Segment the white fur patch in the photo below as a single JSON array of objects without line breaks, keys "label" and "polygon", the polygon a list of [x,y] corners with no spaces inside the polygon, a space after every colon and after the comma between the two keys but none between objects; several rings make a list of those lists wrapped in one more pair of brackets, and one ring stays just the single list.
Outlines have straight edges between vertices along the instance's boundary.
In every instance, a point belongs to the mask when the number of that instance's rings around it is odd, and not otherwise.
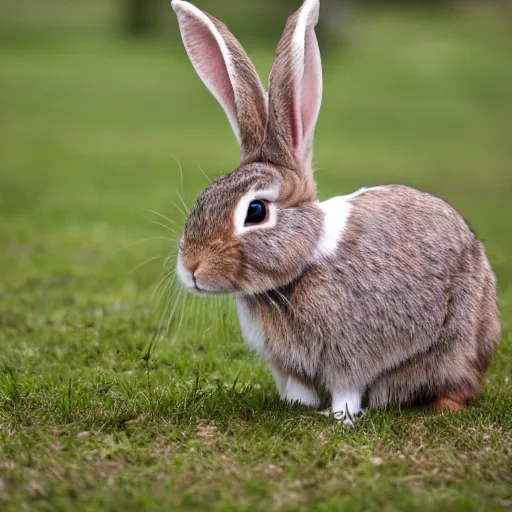
[{"label": "white fur patch", "polygon": [[246,344],[261,355],[264,355],[264,348],[265,336],[262,322],[258,315],[251,310],[248,305],[246,300],[243,296],[238,296],[236,301],[239,320],[243,337]]},{"label": "white fur patch", "polygon": [[284,373],[275,365],[269,360],[269,367],[277,387],[279,395],[281,399],[285,399],[286,388],[288,380],[288,375]]},{"label": "white fur patch", "polygon": [[387,187],[385,186],[376,186],[372,187],[364,187],[350,194],[343,196],[339,196],[342,197],[346,200],[351,200],[369,192],[372,192],[381,190]]},{"label": "white fur patch", "polygon": [[188,289],[195,290],[195,286],[194,279],[192,274],[186,267],[183,261],[181,254],[179,254],[178,257],[176,269],[179,278],[183,285],[187,287]]},{"label": "white fur patch", "polygon": [[343,234],[346,229],[349,216],[352,207],[350,201],[365,193],[382,189],[385,187],[377,186],[379,187],[363,188],[351,194],[343,196],[338,196],[326,201],[317,204],[322,210],[324,214],[323,230],[314,253],[315,260],[334,255],[338,248]]},{"label": "white fur patch", "polygon": [[356,416],[361,413],[362,394],[360,392],[351,390],[353,391],[333,392],[332,395],[332,410],[335,420],[342,421],[348,426],[353,426],[353,421]]},{"label": "white fur patch", "polygon": [[338,247],[343,233],[346,227],[351,207],[349,201],[344,197],[335,197],[327,201],[318,204],[324,213],[323,226],[323,230],[317,245],[314,256],[317,260],[323,257],[334,255]]},{"label": "white fur patch", "polygon": [[[279,187],[269,188],[271,189],[257,190],[251,190],[244,195],[240,200],[234,212],[234,223],[235,235],[238,236],[242,235],[250,231],[261,229],[267,229],[275,227],[277,220],[277,205],[274,203],[277,199],[279,195]],[[245,226],[245,222],[247,215],[247,213],[250,203],[255,200],[263,200],[269,203],[268,205],[269,211],[269,218],[265,223],[252,226]]]},{"label": "white fur patch", "polygon": [[302,50],[302,54],[303,52],[304,42],[307,23],[312,11],[315,9],[319,9],[319,0],[305,0],[301,8],[301,12],[293,35],[293,43],[295,47],[298,51]]},{"label": "white fur patch", "polygon": [[319,398],[315,390],[306,386],[296,379],[289,376],[286,386],[284,399],[291,403],[297,403],[308,406],[317,407],[320,402]]}]

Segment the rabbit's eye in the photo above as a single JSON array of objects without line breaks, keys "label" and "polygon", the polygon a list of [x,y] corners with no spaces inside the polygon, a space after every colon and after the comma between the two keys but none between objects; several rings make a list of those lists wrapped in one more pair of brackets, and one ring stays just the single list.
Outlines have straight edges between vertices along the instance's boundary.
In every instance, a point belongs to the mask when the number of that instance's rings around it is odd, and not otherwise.
[{"label": "rabbit's eye", "polygon": [[248,209],[246,218],[245,225],[251,225],[260,224],[266,221],[268,217],[268,210],[267,206],[265,202],[261,200],[253,200],[250,204]]}]

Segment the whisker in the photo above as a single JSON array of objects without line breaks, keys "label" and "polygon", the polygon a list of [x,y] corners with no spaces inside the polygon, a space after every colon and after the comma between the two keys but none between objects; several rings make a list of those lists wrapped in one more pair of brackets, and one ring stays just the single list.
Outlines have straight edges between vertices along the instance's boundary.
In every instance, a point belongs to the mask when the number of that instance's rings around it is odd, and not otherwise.
[{"label": "whisker", "polygon": [[[204,305],[205,304],[204,300],[200,308],[199,308],[196,308],[202,312],[200,314],[196,314],[196,318],[194,332],[195,333],[199,332],[199,322],[200,318],[204,318]],[[199,298],[200,297],[195,296],[194,299],[194,307],[197,307],[198,302]],[[199,311],[196,312],[199,313]]]},{"label": "whisker", "polygon": [[[157,333],[157,335],[159,339],[161,338],[162,330],[164,324],[165,318],[167,315],[172,306],[172,301],[176,294],[176,290],[175,288],[174,293],[169,293],[169,294],[165,302],[165,305],[160,316],[159,325]],[[170,291],[168,286],[167,286],[165,291],[169,292]],[[171,315],[172,317],[172,312]]]},{"label": "whisker", "polygon": [[187,215],[190,215],[190,211],[184,200],[182,195],[176,187],[174,187],[186,212],[187,212]]},{"label": "whisker", "polygon": [[174,314],[176,310],[178,305],[180,302],[182,298],[183,291],[181,288],[179,292],[178,291],[178,296],[174,303],[174,305],[171,313],[168,318],[165,330],[165,334],[162,336],[165,338],[167,337],[170,327],[170,325],[174,317]]},{"label": "whisker", "polygon": [[180,319],[178,325],[178,326],[175,331],[175,338],[177,338],[181,328],[184,316],[185,304],[185,300],[183,300],[181,301],[182,305]]},{"label": "whisker", "polygon": [[178,159],[173,155],[170,156],[175,160],[178,165],[180,172],[180,179],[181,189],[182,193],[184,193],[183,180],[183,171],[182,166]]},{"label": "whisker", "polygon": [[203,175],[211,184],[212,180],[204,171],[201,167],[202,166],[198,166],[199,168],[199,169]]},{"label": "whisker", "polygon": [[[162,277],[152,293],[151,297],[151,301],[153,302],[157,293],[161,286],[165,284],[170,278],[175,279],[175,270],[173,269]],[[161,301],[162,297],[165,292],[165,286],[164,288],[161,295],[159,296],[158,301],[159,302]]]},{"label": "whisker", "polygon": [[[289,298],[284,295],[283,293],[276,289],[277,290],[274,290],[284,302],[289,309],[289,310],[293,316],[294,315],[298,318],[307,323],[307,319],[299,312],[293,307],[291,303]],[[323,336],[322,335],[320,327],[316,326],[316,330],[318,330],[319,336]]]},{"label": "whisker", "polygon": [[[170,269],[167,267],[172,259],[176,259],[178,248],[173,247],[169,253],[163,264],[162,269],[162,276],[159,282],[155,288],[151,296],[151,301],[154,301],[156,295],[160,287],[168,281],[168,279],[172,277],[174,282],[176,274],[176,270],[174,266]],[[160,302],[162,298],[165,291],[165,286],[157,301]]]},{"label": "whisker", "polygon": [[[201,316],[200,319],[202,320],[206,318],[208,319],[208,323],[211,323],[211,319],[210,319],[208,314],[210,310],[208,306],[208,302],[203,298],[198,297],[198,300],[201,300],[202,304],[201,312]],[[218,334],[216,333],[215,333],[216,335]]]},{"label": "whisker", "polygon": [[175,270],[173,269],[163,275],[153,293],[156,295],[157,291],[162,285],[163,287],[160,294],[158,298],[158,303],[161,303],[162,299],[163,299],[166,292],[171,292],[176,289],[174,288],[176,277]]},{"label": "whisker", "polygon": [[180,207],[171,199],[169,199],[170,203],[179,211],[181,215],[185,218],[187,217],[187,213]]},{"label": "whisker", "polygon": [[128,244],[117,250],[107,257],[107,261],[108,260],[112,258],[125,250],[149,241],[159,240],[174,241],[176,241],[169,237],[159,236],[154,236],[156,237],[151,237],[147,238]]},{"label": "whisker", "polygon": [[273,290],[275,291],[289,309],[292,314],[299,316],[297,317],[301,317],[300,313],[295,309],[291,303],[290,299],[283,294],[282,292],[277,289]]},{"label": "whisker", "polygon": [[163,228],[169,231],[177,237],[178,237],[178,233],[175,230],[168,226],[164,224],[154,220],[151,220],[150,222]]},{"label": "whisker", "polygon": [[269,301],[274,307],[281,316],[282,317],[283,317],[283,313],[282,312],[279,308],[277,304],[275,302],[270,296],[268,292],[264,292],[266,296]]},{"label": "whisker", "polygon": [[130,275],[131,275],[139,269],[153,261],[157,260],[162,259],[166,256],[164,255],[160,256],[157,256],[150,258],[133,269],[127,274]]},{"label": "whisker", "polygon": [[277,290],[274,290],[285,303],[289,308],[292,313],[296,314],[296,312],[293,307],[289,299],[283,293],[276,289]]},{"label": "whisker", "polygon": [[177,228],[181,228],[181,226],[176,222],[170,218],[156,211],[148,209],[146,209],[146,211],[155,215],[161,218],[162,219],[167,221],[174,225]]},{"label": "whisker", "polygon": [[[167,310],[172,299],[176,294],[179,291],[176,285],[176,275],[172,274],[168,276],[163,278],[159,284],[159,286],[161,289],[158,293],[157,304],[164,304],[164,308],[161,314],[165,314],[166,309]],[[156,289],[155,291],[155,297],[156,295]]]}]

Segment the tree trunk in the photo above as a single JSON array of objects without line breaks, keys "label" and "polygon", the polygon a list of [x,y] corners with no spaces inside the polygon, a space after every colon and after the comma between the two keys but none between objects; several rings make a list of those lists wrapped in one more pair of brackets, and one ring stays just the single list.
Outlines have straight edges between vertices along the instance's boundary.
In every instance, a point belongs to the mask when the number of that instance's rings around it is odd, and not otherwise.
[{"label": "tree trunk", "polygon": [[127,32],[134,35],[146,35],[154,31],[156,27],[156,21],[155,4],[154,0],[123,0],[124,4],[125,20],[125,27]]}]

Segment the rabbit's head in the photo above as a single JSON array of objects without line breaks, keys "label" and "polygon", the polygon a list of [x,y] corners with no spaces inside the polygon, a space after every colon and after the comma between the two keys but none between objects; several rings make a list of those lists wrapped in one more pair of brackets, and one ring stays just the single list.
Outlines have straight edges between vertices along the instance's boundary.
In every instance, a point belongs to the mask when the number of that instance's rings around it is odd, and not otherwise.
[{"label": "rabbit's head", "polygon": [[239,143],[241,152],[241,166],[234,171],[211,182],[198,198],[186,223],[178,259],[178,273],[183,283],[189,288],[208,293],[228,293],[233,292],[256,293],[272,289],[294,281],[314,259],[315,249],[322,230],[322,213],[316,204],[316,186],[313,178],[312,159],[312,143],[322,95],[322,75],[319,48],[314,29],[319,17],[319,0],[306,0],[301,8],[289,18],[278,48],[271,74],[268,96],[251,61],[239,43],[224,24],[185,1],[173,0],[172,5],[177,15],[185,48],[199,76],[224,109]]}]

